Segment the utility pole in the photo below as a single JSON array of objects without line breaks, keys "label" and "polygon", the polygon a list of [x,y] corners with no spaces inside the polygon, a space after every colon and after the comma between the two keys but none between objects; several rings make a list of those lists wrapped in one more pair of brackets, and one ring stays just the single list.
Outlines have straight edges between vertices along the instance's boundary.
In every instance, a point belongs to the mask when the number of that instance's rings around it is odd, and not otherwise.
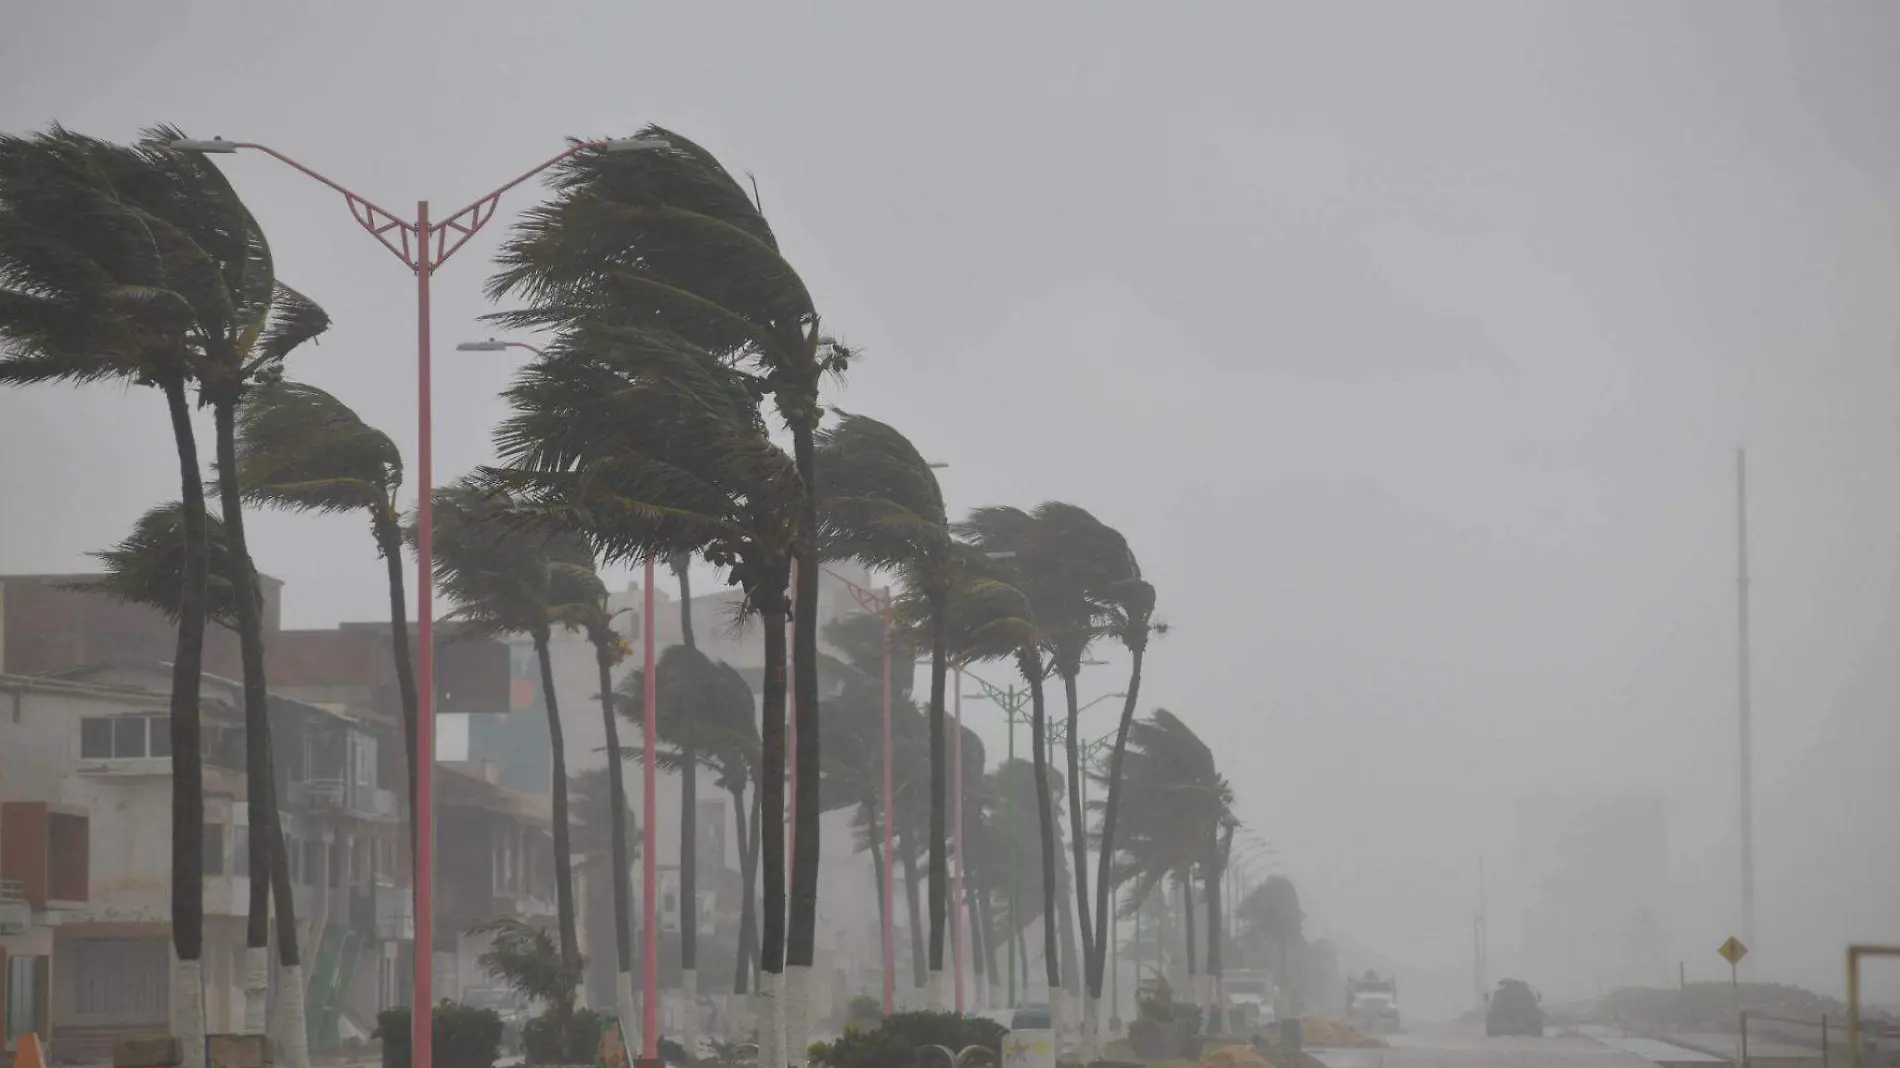
[{"label": "utility pole", "polygon": [[1479,1007],[1483,1007],[1485,997],[1489,990],[1488,945],[1488,917],[1485,863],[1482,855],[1478,862],[1479,891],[1475,933],[1476,941],[1476,976]]},{"label": "utility pole", "polygon": [[1737,448],[1736,460],[1738,561],[1737,574],[1738,598],[1738,682],[1739,798],[1741,937],[1747,945],[1756,941],[1752,777],[1752,731],[1746,465],[1745,450]]}]

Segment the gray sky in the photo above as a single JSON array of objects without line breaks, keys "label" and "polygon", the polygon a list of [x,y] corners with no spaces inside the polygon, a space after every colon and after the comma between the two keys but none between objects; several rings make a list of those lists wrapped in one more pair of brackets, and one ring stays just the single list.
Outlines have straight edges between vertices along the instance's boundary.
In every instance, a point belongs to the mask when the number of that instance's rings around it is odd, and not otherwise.
[{"label": "gray sky", "polygon": [[[1826,820],[1892,847],[1891,827],[1818,790],[1862,723],[1891,722],[1892,689],[1841,700],[1857,671],[1894,655],[1876,630],[1893,603],[1900,170],[1900,8],[1876,3],[1161,5],[679,5],[454,3],[132,4],[14,0],[0,16],[0,129],[63,124],[113,138],[154,122],[273,144],[405,214],[422,195],[449,211],[560,148],[563,135],[621,135],[650,120],[680,129],[758,179],[767,211],[834,330],[868,351],[835,403],[894,422],[937,460],[956,506],[1073,499],[1128,534],[1176,630],[1153,651],[1145,699],[1180,711],[1218,746],[1250,822],[1277,843],[1321,922],[1423,967],[1465,961],[1475,856],[1509,852],[1511,800],[1542,790],[1664,790],[1671,803],[1671,848],[1709,895],[1670,936],[1706,965],[1732,917],[1733,447],[1751,448],[1761,804],[1791,818],[1790,843]],[[174,490],[175,471],[158,398],[109,390],[0,393],[0,571],[73,569]],[[328,307],[337,325],[295,368],[413,447],[413,283],[323,189],[263,157],[222,162],[269,229],[282,275]],[[514,356],[453,353],[455,340],[484,335],[480,289],[506,214],[436,276],[438,480],[481,462]],[[382,578],[365,532],[351,521],[266,515],[253,536],[262,566],[286,580],[286,622],[314,626],[379,614]],[[1874,904],[1859,866],[1826,922],[1785,889],[1810,876],[1794,847],[1763,842],[1764,951],[1801,981],[1837,987],[1842,939],[1894,933],[1900,906]],[[1111,671],[1084,692],[1120,689]]]}]

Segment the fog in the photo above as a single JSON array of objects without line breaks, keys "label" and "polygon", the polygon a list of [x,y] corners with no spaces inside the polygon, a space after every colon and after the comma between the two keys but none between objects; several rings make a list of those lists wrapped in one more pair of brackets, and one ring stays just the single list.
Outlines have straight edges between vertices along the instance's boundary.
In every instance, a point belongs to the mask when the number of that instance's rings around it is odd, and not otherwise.
[{"label": "fog", "polygon": [[[562,137],[623,135],[652,120],[684,132],[756,179],[765,209],[834,331],[865,350],[833,402],[896,424],[937,461],[953,508],[1070,499],[1126,533],[1172,627],[1150,654],[1142,705],[1172,708],[1211,741],[1253,826],[1301,888],[1313,924],[1435,983],[1434,1005],[1467,1005],[1479,857],[1489,871],[1493,976],[1513,967],[1554,993],[1602,982],[1538,949],[1529,916],[1560,862],[1524,845],[1521,802],[1577,814],[1628,797],[1659,797],[1667,820],[1656,983],[1722,970],[1714,949],[1736,926],[1735,449],[1749,450],[1760,909],[1753,974],[1839,992],[1842,945],[1900,931],[1896,699],[1900,282],[1900,8],[1884,4],[1008,4],[667,7],[602,3],[154,4],[13,0],[0,15],[0,130],[62,125],[121,139],[152,123],[272,144],[403,212],[425,196],[440,215],[562,148]],[[0,391],[0,573],[77,570],[176,485],[161,403],[143,391]],[[291,372],[336,393],[411,449],[414,441],[414,292],[404,268],[355,227],[337,197],[259,156],[219,162],[268,228],[282,275],[328,308],[336,326]],[[484,462],[515,355],[453,352],[454,341],[484,336],[486,262],[528,187],[436,276],[437,480]],[[358,520],[263,514],[252,525],[259,566],[285,580],[285,625],[321,626],[383,613],[383,578]],[[1122,689],[1122,661],[1106,653],[1082,697]],[[1599,866],[1581,884],[1616,887],[1626,874]],[[1900,999],[1900,968],[1876,994]]]}]

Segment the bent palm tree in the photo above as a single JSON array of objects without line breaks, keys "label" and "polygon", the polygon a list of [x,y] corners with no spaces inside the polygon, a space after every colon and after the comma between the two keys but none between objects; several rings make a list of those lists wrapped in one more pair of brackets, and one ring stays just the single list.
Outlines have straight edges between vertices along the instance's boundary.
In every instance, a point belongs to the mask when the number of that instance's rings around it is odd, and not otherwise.
[{"label": "bent palm tree", "polygon": [[1095,910],[1094,955],[1088,966],[1089,997],[1099,1000],[1104,979],[1109,934],[1108,927],[1113,859],[1117,846],[1117,827],[1121,806],[1119,794],[1129,734],[1135,718],[1147,645],[1153,633],[1165,633],[1165,624],[1154,623],[1155,592],[1153,586],[1139,578],[1139,566],[1134,566],[1135,576],[1124,580],[1112,590],[1110,627],[1131,655],[1131,669],[1104,783],[1105,801],[1102,808]]},{"label": "bent palm tree", "polygon": [[[204,624],[205,504],[186,390],[195,380],[205,401],[231,400],[249,377],[267,372],[310,332],[312,319],[278,298],[267,243],[240,199],[210,162],[155,146],[180,134],[171,128],[147,131],[154,141],[134,150],[55,129],[31,138],[0,138],[0,339],[4,339],[0,383],[119,380],[156,386],[166,397],[180,465],[184,560],[171,712],[173,743],[173,942],[183,991],[178,1022],[188,1045],[204,1030],[199,977],[202,946],[202,773],[199,758],[198,698]],[[262,718],[261,628],[248,623],[256,605],[236,508],[228,508],[241,636],[248,633],[246,700],[252,765],[262,752],[265,775],[251,775],[251,789],[269,797],[268,720]],[[291,982],[299,978],[287,878],[266,881],[274,842],[281,853],[274,803],[266,803],[254,853],[251,945],[256,949],[272,882],[279,896],[280,936]],[[303,1064],[302,1043],[295,1043],[290,1058]]]},{"label": "bent palm tree", "polygon": [[853,559],[870,567],[895,570],[927,611],[931,669],[928,717],[929,786],[927,851],[929,928],[927,1006],[941,1010],[948,871],[945,846],[947,801],[946,716],[945,701],[948,670],[948,637],[945,607],[957,577],[955,553],[939,485],[929,465],[906,437],[890,426],[866,417],[846,414],[837,425],[818,434],[815,493],[819,501],[819,552],[824,559]]},{"label": "bent palm tree", "polygon": [[[545,538],[520,528],[510,517],[510,502],[503,496],[464,483],[435,490],[434,541],[435,579],[457,607],[451,617],[462,622],[466,633],[491,635],[528,634],[536,653],[550,737],[555,874],[559,946],[563,963],[578,970],[580,958],[576,929],[570,838],[568,784],[563,734],[549,648],[553,624],[558,620],[560,607],[574,602],[563,598],[566,565],[551,556]],[[415,539],[413,525],[405,537]]]},{"label": "bent palm tree", "polygon": [[[757,384],[675,334],[589,323],[561,335],[543,358],[527,368],[509,394],[517,412],[497,432],[497,449],[512,466],[483,472],[486,481],[519,494],[521,516],[586,537],[604,561],[620,563],[691,550],[729,572],[745,593],[743,608],[762,616],[765,662],[760,768],[762,785],[783,780],[785,698],[785,598],[795,523],[805,494],[791,459],[769,441],[758,407]],[[782,835],[762,835],[765,894],[763,971],[775,979],[784,966],[784,860]],[[763,789],[762,819],[768,829],[784,825],[783,790]],[[770,1050],[776,1006],[771,991],[764,991],[762,1033]]]},{"label": "bent palm tree", "polygon": [[[820,418],[819,385],[826,373],[844,373],[853,353],[823,334],[813,297],[786,258],[757,204],[711,153],[676,132],[649,126],[640,136],[657,147],[647,151],[576,156],[555,171],[555,199],[530,212],[500,253],[501,270],[489,283],[490,296],[521,295],[536,306],[499,317],[514,324],[566,327],[584,321],[666,329],[720,359],[752,368],[760,395],[769,394],[792,439],[796,475],[806,487],[816,483],[815,435]],[[794,710],[798,718],[796,855],[792,864],[791,915],[784,955],[792,973],[787,1005],[793,1050],[805,1048],[805,990],[814,956],[820,833],[817,790],[821,751],[817,667],[818,522],[815,499],[806,496],[792,515],[793,554],[800,563],[794,600]]]},{"label": "bent palm tree", "polygon": [[1211,750],[1181,719],[1165,709],[1158,709],[1132,726],[1124,770],[1126,835],[1117,860],[1116,882],[1133,881],[1129,909],[1137,908],[1161,881],[1173,878],[1183,891],[1184,907],[1190,910],[1187,928],[1192,973],[1193,918],[1190,876],[1197,867],[1201,870],[1209,908],[1208,970],[1211,976],[1219,976],[1219,899],[1217,883],[1224,850],[1237,823],[1232,811],[1233,790],[1217,768]]},{"label": "bent palm tree", "polygon": [[326,391],[306,384],[279,380],[255,387],[240,410],[237,428],[238,479],[248,502],[293,510],[366,515],[378,553],[385,561],[390,615],[392,653],[403,718],[412,854],[415,846],[414,827],[418,697],[405,596],[402,552],[403,536],[397,497],[404,477],[401,451],[386,434],[362,421],[354,411]]}]

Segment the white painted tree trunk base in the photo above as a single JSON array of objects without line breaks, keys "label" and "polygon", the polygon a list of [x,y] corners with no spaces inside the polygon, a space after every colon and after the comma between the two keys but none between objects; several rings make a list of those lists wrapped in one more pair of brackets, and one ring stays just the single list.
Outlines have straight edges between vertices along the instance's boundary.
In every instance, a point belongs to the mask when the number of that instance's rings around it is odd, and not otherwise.
[{"label": "white painted tree trunk base", "polygon": [[243,1015],[240,1027],[242,1034],[256,1035],[265,1034],[267,1023],[267,1007],[270,961],[269,946],[247,946],[244,952],[243,999]]},{"label": "white painted tree trunk base", "polygon": [[688,1056],[695,1059],[699,1058],[700,1020],[698,998],[697,968],[683,969],[682,978],[682,989],[685,1005],[684,1023],[682,1029],[682,1044]]},{"label": "white painted tree trunk base", "polygon": [[779,995],[783,978],[781,974],[762,969],[759,980],[759,988],[755,996],[755,1015],[758,1026],[758,1068],[785,1068],[785,1040]]},{"label": "white painted tree trunk base", "polygon": [[204,1013],[202,961],[174,958],[172,972],[173,992],[173,1032],[180,1042],[185,1068],[204,1065],[206,1061],[206,1024]]},{"label": "white painted tree trunk base", "polygon": [[1062,1044],[1067,1022],[1067,989],[1059,984],[1049,992],[1052,1028],[1055,1038],[1057,1060],[1061,1059]]},{"label": "white painted tree trunk base", "polygon": [[810,1000],[811,968],[807,966],[788,966],[784,977],[783,1018],[784,1024],[786,1064],[802,1067],[806,1063],[810,1037]]},{"label": "white painted tree trunk base", "polygon": [[927,1011],[934,1012],[947,1011],[944,999],[944,973],[939,969],[930,971],[927,975],[924,991],[924,1006]]},{"label": "white painted tree trunk base", "polygon": [[630,1064],[644,1048],[640,1031],[640,1017],[633,990],[631,971],[621,971],[616,973],[616,1009],[623,1041]]},{"label": "white painted tree trunk base", "polygon": [[272,1030],[277,1037],[279,1063],[294,1068],[310,1068],[309,1046],[305,1008],[306,986],[301,964],[283,968],[280,977],[280,991],[278,999],[278,1020]]},{"label": "white painted tree trunk base", "polygon": [[1085,996],[1083,1007],[1082,1034],[1082,1043],[1085,1062],[1099,1059],[1100,1051],[1100,998],[1095,996]]}]

